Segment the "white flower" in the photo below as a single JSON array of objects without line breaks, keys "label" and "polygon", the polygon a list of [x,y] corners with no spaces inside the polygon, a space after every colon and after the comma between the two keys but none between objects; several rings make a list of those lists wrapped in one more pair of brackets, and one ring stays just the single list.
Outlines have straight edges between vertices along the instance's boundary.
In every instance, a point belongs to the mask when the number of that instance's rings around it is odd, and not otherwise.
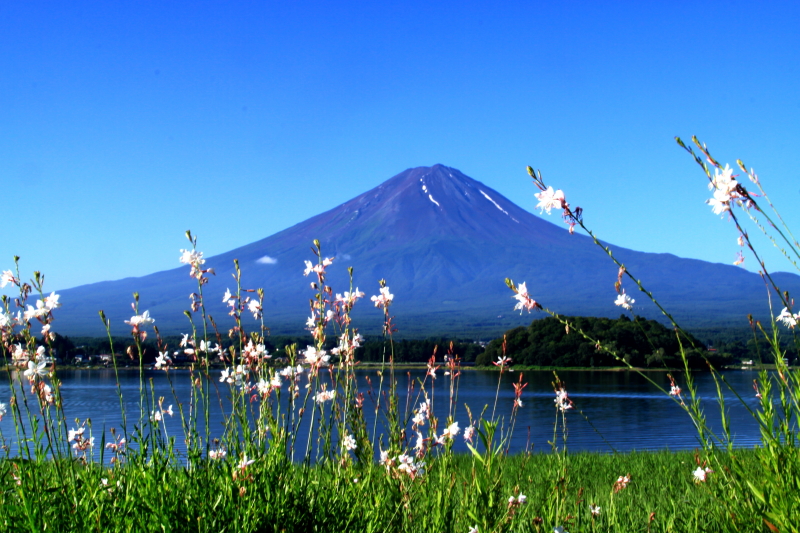
[{"label": "white flower", "polygon": [[308,364],[312,365],[320,364],[324,364],[328,362],[331,356],[327,355],[326,350],[318,350],[312,346],[307,346],[307,348],[304,352],[305,359]]},{"label": "white flower", "polygon": [[601,507],[593,504],[591,504],[590,507],[590,511],[593,516],[599,516],[601,511]]},{"label": "white flower", "polygon": [[479,530],[477,525],[475,525],[467,532],[470,533],[479,533]]},{"label": "white flower", "polygon": [[390,466],[392,462],[390,458],[389,457],[388,451],[380,450],[380,457],[379,464],[386,466]]},{"label": "white flower", "polygon": [[696,470],[693,473],[694,478],[695,482],[700,483],[705,482],[707,478],[707,474],[713,472],[710,468],[707,467],[704,469],[698,466]]},{"label": "white flower", "polygon": [[509,505],[521,505],[527,502],[527,498],[524,494],[520,493],[516,498],[513,496],[509,497],[508,501]]},{"label": "white flower", "polygon": [[149,311],[145,310],[141,315],[136,315],[132,317],[129,321],[124,322],[134,327],[145,326],[150,325],[156,321],[149,316]]},{"label": "white flower", "polygon": [[249,311],[253,314],[254,318],[257,319],[261,316],[262,307],[259,301],[255,300],[250,300],[248,303],[248,307]]},{"label": "white flower", "polygon": [[76,441],[80,438],[81,438],[85,430],[86,429],[82,426],[77,429],[78,430],[70,429],[68,432],[68,441]]},{"label": "white flower", "polygon": [[781,313],[776,319],[777,321],[781,322],[786,326],[790,328],[794,328],[797,324],[798,319],[800,319],[800,314],[793,314],[787,309],[789,308],[784,307]]},{"label": "white flower", "polygon": [[255,460],[248,460],[247,455],[243,454],[242,458],[237,466],[240,470],[243,470],[247,468],[247,467],[255,462]]},{"label": "white flower", "polygon": [[397,465],[397,470],[406,474],[413,479],[419,475],[423,475],[425,463],[423,462],[414,462],[413,457],[404,454],[397,457],[398,467]]},{"label": "white flower", "polygon": [[0,288],[4,288],[8,283],[15,283],[16,279],[13,274],[11,270],[4,270],[0,276]]},{"label": "white flower", "polygon": [[324,390],[315,395],[314,400],[318,403],[323,403],[327,401],[330,401],[334,399],[337,391],[330,391]]},{"label": "white flower", "polygon": [[715,175],[711,180],[709,184],[709,190],[715,189],[729,195],[733,195],[738,183],[732,174],[733,171],[727,163],[721,174],[719,168],[715,168]]},{"label": "white flower", "polygon": [[343,439],[343,444],[346,449],[350,451],[354,450],[357,448],[357,444],[354,438],[351,434],[349,434]]},{"label": "white flower", "polygon": [[632,305],[636,301],[626,294],[624,290],[616,296],[615,305],[623,307],[627,310],[632,310]]},{"label": "white flower", "polygon": [[35,309],[32,305],[28,305],[26,310],[23,314],[24,321],[29,321],[34,318],[41,318],[47,316],[50,311],[42,300],[37,300]]},{"label": "white flower", "polygon": [[517,301],[513,310],[526,310],[529,312],[536,309],[539,305],[536,301],[531,298],[526,287],[526,282],[522,282],[518,287],[514,297]]},{"label": "white flower", "polygon": [[38,377],[44,377],[47,375],[46,364],[44,361],[39,362],[38,364],[32,361],[28,361],[27,365],[28,367],[24,374],[30,381],[34,381]]},{"label": "white flower", "polygon": [[314,265],[309,261],[304,261],[306,267],[304,271],[304,275],[307,276],[312,272],[314,272],[320,275],[325,273],[325,268],[333,263],[333,258],[327,258],[322,261],[322,263]]},{"label": "white flower", "polygon": [[154,366],[156,369],[160,369],[164,366],[168,366],[171,360],[168,356],[168,352],[159,352],[159,355],[156,360]]},{"label": "white flower", "polygon": [[452,439],[458,434],[460,430],[458,422],[453,422],[444,430],[442,435]]},{"label": "white flower", "polygon": [[13,315],[3,310],[2,306],[0,306],[0,328],[12,327],[14,323],[14,319]]},{"label": "white flower", "polygon": [[49,296],[44,299],[44,304],[47,309],[52,310],[56,308],[62,306],[58,301],[61,295],[57,295],[54,291]]},{"label": "white flower", "polygon": [[535,206],[550,215],[553,208],[558,209],[562,208],[565,198],[563,191],[559,190],[555,191],[552,187],[548,187],[545,191],[535,194],[535,196],[540,202]]},{"label": "white flower", "polygon": [[181,249],[181,256],[179,260],[181,263],[186,264],[192,265],[193,267],[197,267],[205,263],[205,261],[203,258],[203,252],[198,252],[195,250],[185,250]]},{"label": "white flower", "polygon": [[0,402],[0,420],[1,422],[3,417],[7,412],[7,404]]},{"label": "white flower", "polygon": [[475,433],[475,429],[473,425],[469,425],[464,431],[464,440],[470,442],[471,442],[473,438]]}]

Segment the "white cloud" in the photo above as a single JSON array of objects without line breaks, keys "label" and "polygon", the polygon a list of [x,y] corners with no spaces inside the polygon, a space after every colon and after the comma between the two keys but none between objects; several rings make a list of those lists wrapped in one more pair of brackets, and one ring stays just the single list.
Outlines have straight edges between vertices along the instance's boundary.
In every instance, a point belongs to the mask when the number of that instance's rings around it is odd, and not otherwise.
[{"label": "white cloud", "polygon": [[277,264],[277,259],[266,255],[256,260],[257,263],[262,264]]}]

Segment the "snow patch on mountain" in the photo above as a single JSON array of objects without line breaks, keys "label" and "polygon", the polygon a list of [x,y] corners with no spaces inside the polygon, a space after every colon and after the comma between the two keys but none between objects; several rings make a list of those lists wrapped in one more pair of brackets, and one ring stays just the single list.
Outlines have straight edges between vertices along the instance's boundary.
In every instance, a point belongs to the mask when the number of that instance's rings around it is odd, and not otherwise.
[{"label": "snow patch on mountain", "polygon": [[431,196],[433,195],[428,194],[430,201],[437,205],[439,207],[441,207],[439,203]]},{"label": "snow patch on mountain", "polygon": [[261,264],[269,264],[267,265],[277,264],[277,259],[266,255],[256,260],[256,263]]},{"label": "snow patch on mountain", "polygon": [[482,190],[479,189],[479,192],[488,200],[492,203],[501,211],[508,216],[508,212],[506,211],[496,202],[487,194]]}]

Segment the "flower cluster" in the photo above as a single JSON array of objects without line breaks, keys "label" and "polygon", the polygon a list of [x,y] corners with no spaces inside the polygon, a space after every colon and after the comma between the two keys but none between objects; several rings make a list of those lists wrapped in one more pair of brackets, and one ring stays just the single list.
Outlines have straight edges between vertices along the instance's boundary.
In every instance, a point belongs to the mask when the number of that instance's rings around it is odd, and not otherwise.
[{"label": "flower cluster", "polygon": [[573,408],[573,402],[569,399],[567,391],[562,387],[556,389],[555,391],[556,397],[554,401],[558,410],[562,412],[566,412],[568,410]]},{"label": "flower cluster", "polygon": [[169,415],[171,418],[174,414],[174,413],[171,403],[165,410],[159,401],[159,408],[151,412],[150,420],[153,422],[158,422],[162,421],[165,415]]},{"label": "flower cluster", "polygon": [[415,461],[414,457],[404,454],[397,457],[397,471],[402,473],[413,479],[424,474],[425,463]]},{"label": "flower cluster", "polygon": [[71,429],[68,432],[68,442],[73,442],[72,447],[76,454],[83,453],[88,449],[94,446],[94,437],[86,438],[84,437],[85,427],[81,425],[77,430]]},{"label": "flower cluster", "polygon": [[310,371],[312,375],[316,373],[320,367],[327,365],[330,359],[330,357],[325,350],[319,350],[315,347],[311,346],[307,346],[307,348],[303,353],[306,363],[310,365]]},{"label": "flower cluster", "polygon": [[351,335],[346,331],[344,331],[339,339],[339,344],[331,350],[331,353],[340,357],[348,366],[356,363],[354,358],[356,348],[360,347],[364,339],[363,336],[354,331]]},{"label": "flower cluster", "polygon": [[112,427],[112,438],[115,439],[111,442],[106,443],[105,448],[111,450],[116,455],[124,455],[127,442],[126,443],[126,439],[116,435],[115,431]]},{"label": "flower cluster", "polygon": [[190,265],[190,276],[202,281],[207,281],[207,279],[202,276],[206,273],[214,273],[212,269],[201,269],[201,265],[205,264],[205,259],[203,259],[203,252],[199,252],[193,249],[191,250],[187,250],[181,249],[181,256],[179,260],[181,263]]},{"label": "flower cluster", "polygon": [[430,404],[426,401],[421,403],[415,415],[412,420],[414,426],[420,427],[424,426],[426,422],[430,416]]},{"label": "flower cluster", "polygon": [[336,394],[335,390],[323,390],[314,396],[314,400],[318,403],[321,404],[327,401],[331,401],[335,398]]},{"label": "flower cluster", "polygon": [[53,292],[43,300],[37,300],[35,307],[32,305],[27,305],[27,309],[24,311],[23,316],[24,320],[28,322],[35,318],[44,323],[52,311],[56,308],[62,306],[59,302],[60,296]]},{"label": "flower cluster", "polygon": [[357,448],[357,444],[352,434],[349,434],[344,437],[343,441],[343,445],[348,451],[352,451],[356,449]]},{"label": "flower cluster", "polygon": [[234,384],[239,387],[243,387],[244,386],[249,369],[244,365],[238,365],[234,368],[225,368],[221,373],[220,382],[225,382],[229,384]]},{"label": "flower cluster", "polygon": [[738,201],[740,205],[748,208],[753,204],[746,192],[736,180],[729,165],[726,165],[721,173],[719,168],[715,168],[715,175],[710,179],[709,190],[713,190],[713,197],[705,202],[712,207],[713,213],[718,215],[730,210],[730,204],[731,200]]},{"label": "flower cluster", "polygon": [[209,450],[208,455],[209,459],[216,460],[220,460],[224,458],[227,454],[226,450],[223,448],[217,448],[219,449],[215,449]]},{"label": "flower cluster", "polygon": [[613,492],[617,493],[626,488],[630,482],[630,475],[626,474],[625,476],[619,476],[613,487]]},{"label": "flower cluster", "polygon": [[371,296],[371,300],[376,308],[382,308],[386,311],[393,301],[394,295],[389,292],[389,287],[384,286],[380,288],[380,294]]}]

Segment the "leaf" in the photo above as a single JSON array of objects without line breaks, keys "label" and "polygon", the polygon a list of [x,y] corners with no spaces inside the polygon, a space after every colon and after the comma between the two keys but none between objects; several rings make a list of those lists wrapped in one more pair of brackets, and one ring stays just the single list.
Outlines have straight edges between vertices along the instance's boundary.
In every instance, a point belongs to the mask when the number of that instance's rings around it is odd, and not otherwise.
[{"label": "leaf", "polygon": [[763,493],[756,488],[751,481],[747,480],[746,482],[754,496],[760,501],[764,504],[766,504],[766,501],[764,496]]},{"label": "leaf", "polygon": [[472,453],[478,461],[479,461],[483,464],[485,461],[481,454],[470,444],[466,443],[467,446]]},{"label": "leaf", "polygon": [[765,519],[763,519],[764,523],[769,527],[769,529],[775,533],[780,533],[778,528],[771,523]]}]

